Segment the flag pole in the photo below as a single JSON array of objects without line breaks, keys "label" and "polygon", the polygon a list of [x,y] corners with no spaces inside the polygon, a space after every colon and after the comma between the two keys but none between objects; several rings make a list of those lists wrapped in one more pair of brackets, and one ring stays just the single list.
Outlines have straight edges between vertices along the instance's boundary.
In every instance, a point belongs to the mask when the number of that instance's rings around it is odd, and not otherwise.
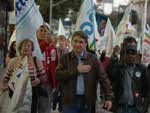
[{"label": "flag pole", "polygon": [[52,22],[52,14],[53,4],[53,0],[50,0],[50,11],[49,20],[49,24],[51,28]]},{"label": "flag pole", "polygon": [[143,43],[145,36],[146,27],[146,23],[147,11],[147,0],[145,0],[144,11],[144,17],[142,21],[142,35],[141,39],[142,37],[141,44],[141,48],[142,52],[141,50],[142,56],[142,60],[143,58],[143,49],[144,51]]}]

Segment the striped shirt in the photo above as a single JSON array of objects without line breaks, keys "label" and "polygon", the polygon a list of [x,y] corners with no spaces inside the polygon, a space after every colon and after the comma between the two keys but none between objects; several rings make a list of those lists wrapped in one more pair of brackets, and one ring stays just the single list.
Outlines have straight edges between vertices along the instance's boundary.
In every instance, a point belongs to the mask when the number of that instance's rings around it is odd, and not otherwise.
[{"label": "striped shirt", "polygon": [[[29,76],[30,74],[31,80],[31,81],[35,79],[35,78],[39,78],[41,82],[45,84],[47,81],[47,77],[45,71],[45,70],[41,61],[36,58],[36,61],[38,68],[37,70],[36,67],[34,63],[34,61],[28,62]],[[6,73],[3,79],[3,81],[4,81],[8,82],[13,74],[13,73],[19,65],[20,63],[20,61],[18,57],[12,59],[11,60],[7,67]]]}]

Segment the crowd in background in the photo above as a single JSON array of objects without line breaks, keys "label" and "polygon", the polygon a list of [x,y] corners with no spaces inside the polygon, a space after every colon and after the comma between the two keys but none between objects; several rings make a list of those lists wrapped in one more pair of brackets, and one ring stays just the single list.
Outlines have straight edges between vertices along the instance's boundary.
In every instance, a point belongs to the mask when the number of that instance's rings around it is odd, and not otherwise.
[{"label": "crowd in background", "polygon": [[[66,113],[94,113],[96,112],[95,108],[97,99],[96,95],[100,96],[102,103],[102,109],[108,110],[114,113],[147,113],[150,105],[150,65],[147,67],[141,64],[141,54],[137,50],[137,43],[134,37],[127,36],[124,40],[121,47],[117,46],[114,47],[111,56],[107,56],[105,50],[96,52],[94,51],[90,51],[87,49],[88,45],[87,36],[83,31],[78,31],[73,34],[71,42],[68,41],[65,36],[61,35],[54,39],[51,35],[49,26],[47,24],[43,24],[37,29],[36,34],[41,51],[45,59],[41,60],[31,54],[35,50],[34,43],[28,36],[17,46],[20,54],[17,54],[16,49],[16,41],[12,42],[7,55],[6,60],[7,69],[3,79],[1,87],[3,91],[9,91],[9,97],[11,98],[14,93],[14,88],[9,87],[8,83],[16,68],[22,68],[22,60],[26,55],[28,58],[28,65],[29,73],[32,85],[32,98],[31,113],[50,113],[52,109],[55,111],[58,105],[59,112]],[[96,94],[97,86],[100,82],[100,94]],[[72,51],[69,46],[70,42],[72,46]]]}]

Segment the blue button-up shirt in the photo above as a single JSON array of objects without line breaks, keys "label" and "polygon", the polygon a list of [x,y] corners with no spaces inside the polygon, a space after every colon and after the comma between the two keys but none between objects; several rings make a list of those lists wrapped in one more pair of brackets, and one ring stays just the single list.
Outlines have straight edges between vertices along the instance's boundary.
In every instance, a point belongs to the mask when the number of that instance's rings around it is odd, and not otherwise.
[{"label": "blue button-up shirt", "polygon": [[[76,94],[79,95],[84,95],[85,91],[84,81],[84,77],[83,73],[79,73],[81,74],[77,77],[77,83]],[[78,58],[78,64],[81,64],[82,62],[81,58],[82,58],[84,54],[84,50]]]}]

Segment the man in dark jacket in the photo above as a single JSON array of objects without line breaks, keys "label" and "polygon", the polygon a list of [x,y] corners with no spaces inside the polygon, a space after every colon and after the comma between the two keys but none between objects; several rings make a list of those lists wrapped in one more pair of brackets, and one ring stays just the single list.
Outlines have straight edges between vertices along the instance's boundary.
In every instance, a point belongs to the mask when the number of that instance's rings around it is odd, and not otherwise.
[{"label": "man in dark jacket", "polygon": [[150,112],[150,64],[149,62],[147,69],[148,70],[147,72],[148,82],[149,80],[148,85],[148,113]]},{"label": "man in dark jacket", "polygon": [[122,57],[124,57],[124,60],[119,62],[120,63],[116,64],[111,75],[112,85],[114,93],[116,106],[115,105],[116,109],[114,111],[114,113],[145,113],[147,110],[147,97],[148,95],[147,90],[148,84],[146,72],[146,68],[142,65],[140,64],[136,64],[137,52],[137,44],[135,40],[134,39],[135,43],[128,43],[124,49],[124,52]]},{"label": "man in dark jacket", "polygon": [[108,80],[107,76],[102,67],[101,64],[95,56],[87,51],[86,48],[88,42],[88,38],[86,34],[85,33],[81,31],[76,31],[78,32],[75,32],[72,38],[72,46],[73,50],[67,54],[62,57],[58,66],[56,73],[57,80],[59,80],[62,87],[62,92],[63,98],[62,96],[63,102],[63,113],[94,113],[96,98],[96,94],[97,84],[100,77],[100,83],[104,90],[105,96],[104,108],[108,110],[110,110],[112,105],[111,98],[112,100],[112,92],[109,80]]}]

